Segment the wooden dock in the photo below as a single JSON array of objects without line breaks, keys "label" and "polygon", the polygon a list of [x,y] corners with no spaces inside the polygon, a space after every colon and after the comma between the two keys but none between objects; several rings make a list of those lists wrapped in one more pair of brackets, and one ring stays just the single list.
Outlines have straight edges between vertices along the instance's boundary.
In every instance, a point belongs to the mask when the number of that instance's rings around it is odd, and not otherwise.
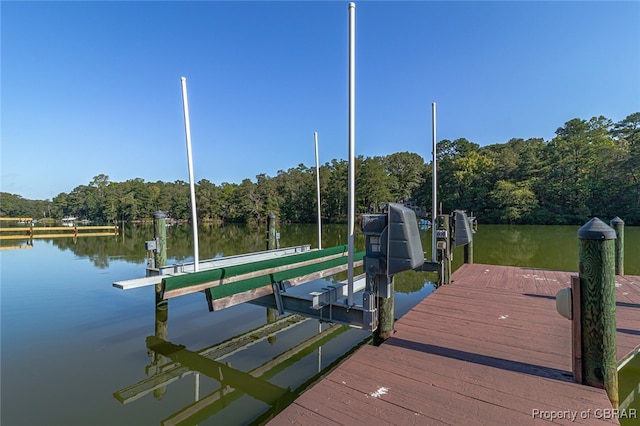
[{"label": "wooden dock", "polygon": [[[272,420],[269,425],[344,425],[413,424],[525,425],[552,422],[562,424],[617,424],[606,391],[574,383],[571,371],[571,322],[557,314],[554,296],[559,289],[570,286],[570,276],[575,273],[526,268],[476,264],[464,265],[452,275],[452,284],[440,288],[395,323],[395,335],[379,347],[363,346]],[[640,276],[616,276],[618,360],[640,345]]]},{"label": "wooden dock", "polygon": [[[88,226],[59,226],[51,227],[47,226],[11,227],[5,228],[0,226],[0,240],[18,240],[41,239],[64,238],[90,237],[101,236],[115,236],[119,235],[119,227],[116,225],[97,226],[92,225]],[[62,231],[55,234],[54,231]],[[99,232],[88,232],[90,231],[101,231]]]}]

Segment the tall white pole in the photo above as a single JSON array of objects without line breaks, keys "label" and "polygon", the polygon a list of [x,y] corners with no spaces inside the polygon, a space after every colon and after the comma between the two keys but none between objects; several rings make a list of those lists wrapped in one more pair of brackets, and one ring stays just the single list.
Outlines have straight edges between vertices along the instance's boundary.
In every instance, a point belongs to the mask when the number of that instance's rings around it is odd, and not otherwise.
[{"label": "tall white pole", "polygon": [[318,136],[317,132],[314,132],[315,155],[316,167],[316,176],[317,198],[317,215],[318,237],[318,249],[322,249],[322,243],[321,220],[321,210],[320,185],[319,166],[318,143]]},{"label": "tall white pole", "polygon": [[182,94],[185,129],[186,139],[190,188],[193,232],[194,244],[194,271],[199,271],[199,249],[197,223],[197,217],[195,193],[195,188],[193,172],[192,152],[191,145],[191,137],[189,116],[186,79],[185,77],[181,77]]},{"label": "tall white pole", "polygon": [[349,10],[349,103],[348,111],[349,121],[348,129],[349,135],[349,153],[348,186],[348,293],[347,302],[348,306],[353,306],[353,288],[354,272],[353,268],[354,254],[355,205],[355,3],[351,2],[348,6]]},{"label": "tall white pole", "polygon": [[437,212],[437,174],[436,151],[436,146],[437,142],[436,135],[436,103],[432,102],[432,141],[433,145],[432,152],[432,227],[432,262],[436,262],[436,234]]}]

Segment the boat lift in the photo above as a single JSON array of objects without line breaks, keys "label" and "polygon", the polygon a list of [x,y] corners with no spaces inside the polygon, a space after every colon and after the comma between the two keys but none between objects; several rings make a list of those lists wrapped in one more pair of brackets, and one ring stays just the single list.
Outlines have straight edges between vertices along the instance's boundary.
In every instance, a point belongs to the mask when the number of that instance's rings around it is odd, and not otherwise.
[{"label": "boat lift", "polygon": [[[308,246],[267,251],[255,254],[216,259],[202,262],[199,271],[195,273],[193,265],[182,265],[148,269],[149,277],[113,283],[116,288],[129,289],[150,285],[157,285],[158,302],[197,292],[204,292],[209,310],[215,311],[241,303],[248,302],[276,309],[280,315],[285,312],[296,313],[323,321],[343,324],[375,332],[378,324],[377,315],[379,300],[392,297],[391,283],[394,275],[407,270],[422,270],[425,260],[414,210],[397,203],[391,203],[386,214],[363,215],[363,228],[366,239],[366,252],[353,253],[354,267],[363,266],[364,273],[354,279],[352,303],[349,304],[348,280],[330,284],[324,279],[348,268],[347,246],[340,246],[318,250],[309,250]],[[161,247],[150,243],[146,245],[152,252],[162,251]],[[161,237],[151,241],[162,241]]]}]

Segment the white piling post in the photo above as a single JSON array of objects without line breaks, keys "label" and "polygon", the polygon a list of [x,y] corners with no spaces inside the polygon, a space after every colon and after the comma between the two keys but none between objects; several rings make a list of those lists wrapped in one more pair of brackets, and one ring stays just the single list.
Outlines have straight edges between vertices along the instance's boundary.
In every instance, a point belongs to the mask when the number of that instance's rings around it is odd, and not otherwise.
[{"label": "white piling post", "polygon": [[437,142],[436,135],[436,103],[432,102],[432,142],[433,146],[432,151],[432,224],[431,228],[432,232],[432,262],[436,262],[436,234],[437,212],[437,174],[436,151],[436,146]]},{"label": "white piling post", "polygon": [[355,3],[350,2],[348,6],[349,10],[349,87],[348,105],[349,158],[348,181],[348,289],[347,302],[348,306],[352,306],[353,302],[354,270],[353,271],[354,253],[355,206],[355,100]]},{"label": "white piling post", "polygon": [[196,273],[199,269],[199,245],[198,240],[197,217],[195,193],[195,188],[193,172],[192,152],[191,145],[191,137],[189,116],[188,103],[186,81],[186,77],[181,77],[182,94],[185,129],[188,162],[188,166],[190,186],[191,204],[194,247],[194,270]]},{"label": "white piling post", "polygon": [[319,166],[318,143],[318,136],[317,132],[314,132],[315,153],[316,169],[316,176],[317,198],[317,216],[318,238],[318,249],[322,249],[322,242],[321,219],[321,210],[320,185]]}]

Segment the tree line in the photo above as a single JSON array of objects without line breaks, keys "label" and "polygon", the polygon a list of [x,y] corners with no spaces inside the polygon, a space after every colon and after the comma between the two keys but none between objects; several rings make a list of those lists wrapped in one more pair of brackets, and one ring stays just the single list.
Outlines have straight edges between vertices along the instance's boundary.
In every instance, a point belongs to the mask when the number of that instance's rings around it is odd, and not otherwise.
[{"label": "tree line", "polygon": [[[481,146],[464,138],[437,142],[438,198],[445,212],[457,209],[472,211],[482,223],[547,224],[582,224],[595,215],[607,220],[618,215],[628,224],[640,225],[640,111],[616,123],[602,116],[589,119],[572,119],[556,130],[554,138],[549,141],[538,138],[524,139],[514,138],[505,143]],[[160,209],[176,220],[188,220],[190,216],[190,190],[187,182],[146,182],[140,178],[112,183],[107,175],[99,174],[87,184],[78,186],[68,193],[60,193],[51,200],[27,200],[16,194],[0,193],[0,216],[55,217],[74,216],[100,223],[149,219]],[[204,178],[197,183],[195,192],[199,219],[224,222],[259,223],[272,211],[284,222],[301,223],[316,221],[316,168],[300,165],[272,176],[260,174],[253,180],[247,178],[240,183],[215,184]],[[384,156],[356,157],[356,209],[358,214],[379,212],[384,202],[416,199],[419,205],[431,207],[431,165],[416,153],[400,152]],[[335,159],[320,166],[321,212],[324,222],[346,222],[348,205],[348,162]]]}]

